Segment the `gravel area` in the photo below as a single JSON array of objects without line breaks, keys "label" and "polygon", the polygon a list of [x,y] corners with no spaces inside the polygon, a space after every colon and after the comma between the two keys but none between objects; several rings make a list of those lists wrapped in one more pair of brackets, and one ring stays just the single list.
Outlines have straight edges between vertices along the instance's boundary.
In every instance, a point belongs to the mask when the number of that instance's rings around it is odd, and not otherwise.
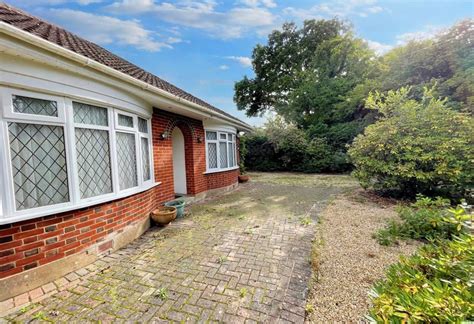
[{"label": "gravel area", "polygon": [[352,322],[363,320],[370,306],[368,294],[374,282],[382,278],[386,269],[389,265],[398,261],[400,255],[412,254],[420,246],[418,242],[411,241],[403,242],[396,246],[390,247],[380,246],[371,235],[379,228],[383,227],[388,219],[397,217],[393,202],[373,198],[360,190],[347,194],[340,195],[322,212],[314,244],[313,258],[314,276],[307,306],[308,315],[306,322],[333,322],[337,321]]}]

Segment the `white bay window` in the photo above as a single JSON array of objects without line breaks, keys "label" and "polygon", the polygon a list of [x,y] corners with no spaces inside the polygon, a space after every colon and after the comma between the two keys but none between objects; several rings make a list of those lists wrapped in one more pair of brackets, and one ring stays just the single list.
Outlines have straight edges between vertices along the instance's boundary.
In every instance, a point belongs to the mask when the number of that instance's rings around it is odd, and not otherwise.
[{"label": "white bay window", "polygon": [[227,131],[211,130],[206,130],[206,150],[207,172],[215,172],[235,169],[237,167],[236,150],[236,135]]},{"label": "white bay window", "polygon": [[122,197],[148,189],[154,185],[151,149],[150,119],[145,116],[140,116],[114,108],[91,104],[78,100],[7,88],[0,88],[1,100],[0,137],[0,175],[3,191],[0,196],[0,223],[4,223],[6,219],[11,222],[83,207]]}]

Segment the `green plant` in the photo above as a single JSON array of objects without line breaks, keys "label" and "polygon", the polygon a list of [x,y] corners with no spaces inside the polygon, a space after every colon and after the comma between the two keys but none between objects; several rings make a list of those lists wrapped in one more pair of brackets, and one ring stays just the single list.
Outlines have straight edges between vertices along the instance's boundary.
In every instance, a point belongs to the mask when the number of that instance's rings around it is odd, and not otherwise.
[{"label": "green plant", "polygon": [[416,254],[410,257],[402,257],[399,263],[392,265],[387,272],[386,279],[376,283],[370,295],[373,305],[368,317],[372,321],[388,323],[407,323],[421,322],[440,323],[470,321],[474,320],[474,295],[472,291],[472,278],[474,278],[474,236],[463,234],[450,240],[442,240],[422,246]]},{"label": "green plant", "polygon": [[239,292],[241,298],[243,298],[247,295],[248,291],[247,288],[241,288]]},{"label": "green plant", "polygon": [[40,321],[44,321],[51,322],[51,321],[46,315],[43,311],[40,311],[36,313],[32,316],[32,319],[35,319]]},{"label": "green plant", "polygon": [[470,185],[474,180],[472,169],[474,138],[474,121],[472,116],[449,109],[445,100],[434,99],[433,90],[425,88],[423,99],[418,100],[410,99],[410,88],[402,88],[396,91],[389,91],[388,94],[371,93],[366,102],[367,107],[377,110],[380,115],[379,121],[367,127],[362,135],[357,137],[348,151],[356,169],[353,173],[364,188],[372,188],[385,194],[412,197],[419,193],[431,196],[438,195],[453,198],[467,197]]},{"label": "green plant", "polygon": [[434,199],[418,195],[416,202],[408,206],[400,206],[397,210],[401,218],[401,222],[391,220],[386,227],[376,232],[374,238],[382,245],[390,245],[396,242],[397,238],[406,239],[428,240],[439,239],[450,239],[464,230],[463,223],[471,217],[467,213],[465,207],[460,206],[453,209],[448,208],[449,204],[448,200],[438,197]]},{"label": "green plant", "polygon": [[160,288],[159,290],[158,288],[157,294],[155,296],[159,298],[159,299],[163,301],[167,300],[169,296],[168,297],[168,292],[167,288]]},{"label": "green plant", "polygon": [[307,216],[303,217],[300,217],[300,224],[304,226],[307,226],[312,224],[311,218]]},{"label": "green plant", "polygon": [[315,309],[313,304],[307,303],[305,306],[305,313],[308,314],[309,314],[313,313]]},{"label": "green plant", "polygon": [[217,259],[217,263],[222,264],[227,260],[227,257],[225,256],[221,256]]}]

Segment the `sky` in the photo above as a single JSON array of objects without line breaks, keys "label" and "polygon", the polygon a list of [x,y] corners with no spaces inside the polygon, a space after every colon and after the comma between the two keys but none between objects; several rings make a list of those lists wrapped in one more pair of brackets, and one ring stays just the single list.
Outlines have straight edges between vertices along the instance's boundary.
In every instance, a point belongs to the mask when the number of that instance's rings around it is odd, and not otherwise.
[{"label": "sky", "polygon": [[234,83],[244,77],[253,75],[250,58],[255,44],[265,44],[269,32],[280,27],[286,20],[300,24],[306,19],[328,19],[336,17],[352,22],[356,36],[366,40],[379,55],[412,39],[429,38],[439,31],[465,18],[474,17],[474,0],[438,0],[434,1],[412,0],[291,0],[136,0],[4,0],[10,4],[56,24],[102,46],[124,58],[223,110],[228,112],[252,125],[261,125],[265,118],[247,118],[244,111],[238,111],[233,101]]}]

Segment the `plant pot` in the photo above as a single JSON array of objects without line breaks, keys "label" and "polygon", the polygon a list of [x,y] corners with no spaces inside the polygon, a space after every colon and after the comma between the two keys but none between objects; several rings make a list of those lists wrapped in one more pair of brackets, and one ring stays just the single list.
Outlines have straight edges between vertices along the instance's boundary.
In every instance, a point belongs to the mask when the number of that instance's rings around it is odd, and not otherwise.
[{"label": "plant pot", "polygon": [[184,213],[184,211],[185,201],[182,199],[178,199],[176,200],[170,201],[165,203],[164,205],[170,207],[175,207],[177,210],[177,218],[183,217]]},{"label": "plant pot", "polygon": [[176,218],[177,213],[177,209],[174,207],[163,206],[151,212],[151,217],[154,222],[162,226],[164,226],[168,224]]},{"label": "plant pot", "polygon": [[245,175],[239,175],[238,178],[239,183],[244,183],[249,181],[249,176]]}]

